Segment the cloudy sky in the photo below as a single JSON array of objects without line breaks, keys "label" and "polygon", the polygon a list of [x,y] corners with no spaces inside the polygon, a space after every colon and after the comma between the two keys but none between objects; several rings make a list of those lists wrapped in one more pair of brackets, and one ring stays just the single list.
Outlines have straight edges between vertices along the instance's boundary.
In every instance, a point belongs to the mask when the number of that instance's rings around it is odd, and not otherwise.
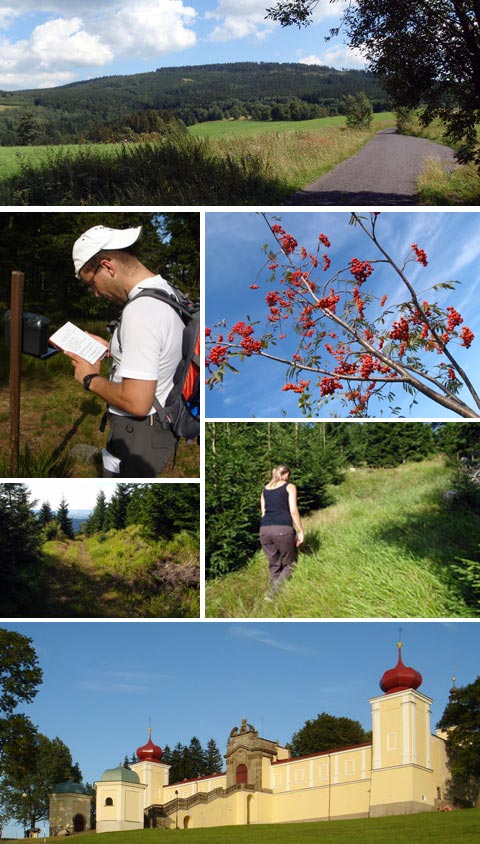
[{"label": "cloudy sky", "polygon": [[45,676],[36,699],[25,710],[42,733],[52,738],[59,736],[70,749],[88,783],[99,779],[106,768],[113,767],[147,741],[150,720],[153,740],[162,747],[188,743],[196,735],[204,746],[213,737],[223,755],[230,730],[245,718],[266,738],[285,744],[300,727],[323,711],[357,720],[369,731],[371,725],[369,698],[380,695],[379,681],[383,673],[397,663],[397,639],[403,640],[403,662],[421,672],[424,681],[419,690],[434,700],[431,719],[432,732],[445,709],[454,675],[458,687],[473,682],[478,674],[480,626],[474,622],[403,622],[401,632],[397,621],[365,622],[116,622],[3,622],[1,626],[31,637]]},{"label": "cloudy sky", "polygon": [[[469,350],[456,345],[452,350],[478,388],[480,345],[480,313],[478,307],[480,291],[480,214],[476,212],[419,212],[382,212],[377,225],[377,237],[401,266],[414,242],[426,250],[428,261],[426,269],[418,263],[408,263],[407,274],[418,292],[425,291],[425,298],[442,306],[454,305],[477,338]],[[268,286],[256,277],[265,262],[264,244],[273,249],[276,244],[261,215],[254,212],[208,212],[206,216],[206,324],[210,326],[225,319],[228,327],[249,315],[252,321],[259,320],[256,336],[260,336],[267,327],[265,293],[278,288],[278,283]],[[206,392],[206,413],[209,418],[250,418],[299,417],[297,397],[293,392],[281,392],[286,380],[284,366],[272,361],[253,357],[238,364],[239,374],[227,373],[222,387]],[[327,234],[332,244],[328,252],[332,260],[330,271],[324,278],[320,269],[317,281],[326,282],[330,273],[347,266],[352,257],[366,260],[380,257],[360,229],[349,225],[350,212],[341,211],[283,212],[270,222],[281,220],[283,227],[311,252],[315,252],[319,233]],[[453,418],[453,414],[420,395],[417,405],[411,407],[411,398],[400,386],[393,404],[400,408],[400,415],[410,418]],[[405,301],[404,288],[392,270],[379,265],[367,283],[372,292],[387,293],[389,306]],[[291,329],[272,352],[284,358],[296,351],[298,336]],[[331,401],[322,408],[323,416],[348,416],[348,410],[338,401]],[[390,415],[388,402],[371,401],[370,416]],[[426,291],[435,283],[458,279],[462,283],[454,290]],[[436,365],[435,353],[427,357],[428,366]],[[249,286],[257,281],[261,287],[253,290]],[[471,404],[472,399],[465,394],[463,398]]]},{"label": "cloudy sky", "polygon": [[262,0],[164,0],[104,0],[100,4],[95,0],[17,0],[13,5],[0,5],[0,89],[9,90],[57,86],[78,80],[110,75],[154,70],[158,67],[233,61],[266,61],[322,63],[337,67],[361,67],[361,58],[347,50],[342,38],[326,43],[323,36],[338,22],[338,5],[321,0],[316,10],[314,24],[301,32],[295,27],[282,30],[280,26],[265,20],[265,7],[275,4]]}]

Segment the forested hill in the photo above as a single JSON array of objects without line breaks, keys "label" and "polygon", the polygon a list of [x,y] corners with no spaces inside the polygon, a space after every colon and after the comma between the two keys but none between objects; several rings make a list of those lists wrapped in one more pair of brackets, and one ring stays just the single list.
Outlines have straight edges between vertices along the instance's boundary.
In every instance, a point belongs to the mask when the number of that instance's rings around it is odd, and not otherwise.
[{"label": "forested hill", "polygon": [[[41,123],[44,136],[60,143],[82,132],[87,139],[101,140],[100,126],[112,125],[133,113],[168,113],[188,125],[198,122],[243,116],[261,120],[276,119],[305,119],[343,113],[347,96],[364,91],[378,112],[389,107],[388,99],[377,78],[367,72],[358,70],[338,70],[329,67],[296,63],[264,63],[247,62],[161,68],[153,72],[124,76],[112,76],[74,83],[57,88],[0,93],[0,104],[16,106],[0,116],[0,141],[10,143],[7,130],[15,130],[15,112],[31,108]],[[145,130],[153,129],[150,121]]]}]

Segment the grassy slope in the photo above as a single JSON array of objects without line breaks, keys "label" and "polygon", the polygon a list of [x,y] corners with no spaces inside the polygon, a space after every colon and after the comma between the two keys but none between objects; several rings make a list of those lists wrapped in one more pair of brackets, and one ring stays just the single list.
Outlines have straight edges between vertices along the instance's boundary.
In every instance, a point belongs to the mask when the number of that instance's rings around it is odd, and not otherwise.
[{"label": "grassy slope", "polygon": [[88,538],[78,537],[73,541],[50,541],[44,544],[43,555],[45,565],[43,590],[44,607],[35,606],[35,615],[41,614],[47,617],[129,617],[133,618],[174,617],[199,617],[199,593],[195,582],[198,578],[199,556],[195,541],[186,534],[181,534],[170,542],[161,541],[149,543],[142,539],[139,528],[133,526],[122,531],[113,531]]},{"label": "grassy slope", "polygon": [[[102,833],[102,844],[155,844],[174,836],[176,841],[188,841],[192,844],[251,844],[253,838],[257,844],[312,844],[320,841],[324,844],[381,844],[392,841],[396,844],[433,844],[473,844],[477,842],[480,825],[480,809],[474,809],[449,813],[429,813],[372,819],[306,823],[302,824],[282,824],[230,827],[203,829],[177,830],[173,833],[160,830],[144,830],[132,832]],[[92,840],[89,836],[75,835],[76,844],[86,844]],[[59,839],[47,839],[53,842]]]},{"label": "grassy slope", "polygon": [[348,474],[343,485],[334,490],[335,505],[306,517],[306,541],[294,574],[273,603],[263,601],[268,582],[268,571],[264,556],[260,551],[245,569],[217,579],[207,586],[206,595],[207,616],[215,617],[439,617],[480,615],[480,611],[466,606],[449,567],[456,557],[476,553],[480,539],[479,519],[470,513],[445,509],[441,493],[449,486],[449,472],[439,459],[419,464],[408,463],[394,469],[374,470],[363,469]]}]

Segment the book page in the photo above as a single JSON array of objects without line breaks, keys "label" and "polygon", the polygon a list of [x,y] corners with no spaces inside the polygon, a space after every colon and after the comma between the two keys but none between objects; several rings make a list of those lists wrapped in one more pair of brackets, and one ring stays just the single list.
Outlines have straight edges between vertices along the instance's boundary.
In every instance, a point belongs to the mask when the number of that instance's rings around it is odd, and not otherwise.
[{"label": "book page", "polygon": [[107,348],[71,322],[67,322],[50,337],[50,342],[62,350],[70,352],[93,364],[101,358],[107,352]]}]

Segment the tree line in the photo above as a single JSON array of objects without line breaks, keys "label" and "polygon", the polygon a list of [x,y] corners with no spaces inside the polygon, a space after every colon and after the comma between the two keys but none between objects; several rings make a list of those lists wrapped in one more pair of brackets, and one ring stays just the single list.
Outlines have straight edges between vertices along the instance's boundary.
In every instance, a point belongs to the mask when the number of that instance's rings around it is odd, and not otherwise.
[{"label": "tree line", "polygon": [[[292,481],[297,487],[300,512],[304,513],[325,507],[332,503],[332,487],[341,483],[347,468],[365,466],[373,468],[395,467],[408,460],[420,461],[436,453],[446,454],[452,461],[480,462],[480,428],[468,423],[447,424],[402,422],[362,423],[316,422],[282,423],[233,423],[223,422],[206,424],[206,476],[205,509],[206,534],[205,547],[207,577],[212,578],[240,568],[247,563],[258,546],[259,503],[262,487],[269,479],[272,467],[281,463],[289,465],[292,471]],[[469,488],[463,491],[465,503],[473,506],[471,484],[462,472],[460,483]]]},{"label": "tree line", "polygon": [[341,70],[313,65],[245,62],[159,69],[155,72],[97,79],[46,90],[2,93],[0,103],[9,107],[0,112],[0,145],[62,144],[72,142],[133,140],[154,135],[161,136],[184,131],[186,126],[205,121],[245,117],[257,120],[302,120],[345,113],[348,96],[364,92],[372,102],[375,112],[389,108],[390,101],[377,77],[359,70]]},{"label": "tree line", "polygon": [[149,539],[171,539],[174,535],[183,530],[198,533],[200,524],[199,497],[199,487],[195,484],[137,484],[121,483],[116,485],[115,492],[108,503],[104,491],[98,493],[94,509],[91,514],[82,526],[82,532],[88,536],[112,530],[120,530],[134,524],[142,526],[144,536]]}]

